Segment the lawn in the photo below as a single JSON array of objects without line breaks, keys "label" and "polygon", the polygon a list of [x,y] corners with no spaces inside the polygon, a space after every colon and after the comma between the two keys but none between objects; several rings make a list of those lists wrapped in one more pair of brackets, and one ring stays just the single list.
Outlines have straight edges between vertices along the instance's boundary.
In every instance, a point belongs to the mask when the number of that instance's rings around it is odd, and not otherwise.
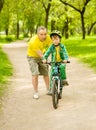
[{"label": "lawn", "polygon": [[[2,51],[2,45],[6,43],[9,44],[13,41],[15,41],[16,40],[14,36],[10,35],[12,36],[7,36],[7,37],[4,35],[0,35],[0,98],[2,96],[6,88],[7,88],[6,85],[8,82],[9,77],[11,76],[13,71],[13,67],[9,60],[8,56]],[[23,39],[23,37],[20,37],[20,39]]]},{"label": "lawn", "polygon": [[12,69],[13,71],[12,66],[12,65],[9,60],[6,54],[3,52],[1,46],[0,48],[0,98],[2,96],[6,88],[6,83],[8,82],[8,78],[12,75]]},{"label": "lawn", "polygon": [[79,59],[83,62],[86,63],[92,68],[96,71],[96,60],[95,62],[96,54],[96,36],[92,37],[88,37],[84,40],[83,40],[79,38],[73,38],[66,40],[63,39],[62,42],[65,44],[68,51],[69,56],[75,57]]}]

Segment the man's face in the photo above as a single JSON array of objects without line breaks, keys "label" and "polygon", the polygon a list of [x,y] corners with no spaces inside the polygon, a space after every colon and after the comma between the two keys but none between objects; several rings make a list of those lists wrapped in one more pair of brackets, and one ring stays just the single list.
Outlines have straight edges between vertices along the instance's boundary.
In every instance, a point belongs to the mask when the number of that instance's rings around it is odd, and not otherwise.
[{"label": "man's face", "polygon": [[38,37],[40,40],[41,42],[42,40],[42,42],[46,40],[47,33],[46,29],[43,29],[41,30],[37,33]]}]

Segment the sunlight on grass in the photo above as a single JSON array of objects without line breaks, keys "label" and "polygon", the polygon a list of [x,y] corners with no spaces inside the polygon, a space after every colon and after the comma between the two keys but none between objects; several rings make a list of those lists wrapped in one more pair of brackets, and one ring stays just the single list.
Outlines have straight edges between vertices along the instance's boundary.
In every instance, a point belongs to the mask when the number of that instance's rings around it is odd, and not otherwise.
[{"label": "sunlight on grass", "polygon": [[[17,36],[11,35],[7,35],[9,36],[4,35],[0,35],[0,45],[7,43],[10,43],[17,40],[16,37]],[[20,35],[18,40],[20,40],[24,39],[23,35]]]},{"label": "sunlight on grass", "polygon": [[16,39],[12,36],[6,36],[8,37],[4,36],[0,36],[0,43],[1,45],[7,43],[9,43],[15,40]]},{"label": "sunlight on grass", "polygon": [[84,40],[83,40],[79,38],[74,39],[76,38],[74,38],[66,40],[64,39],[62,40],[64,44],[65,44],[68,51],[69,56],[75,57],[79,59],[85,63],[86,63],[96,71],[96,60],[95,62],[96,54],[96,36],[92,37],[88,37]]},{"label": "sunlight on grass", "polygon": [[12,75],[12,65],[9,60],[7,56],[2,50],[0,47],[0,95],[1,97],[6,87],[5,86],[6,82],[7,84],[8,78],[8,77]]}]

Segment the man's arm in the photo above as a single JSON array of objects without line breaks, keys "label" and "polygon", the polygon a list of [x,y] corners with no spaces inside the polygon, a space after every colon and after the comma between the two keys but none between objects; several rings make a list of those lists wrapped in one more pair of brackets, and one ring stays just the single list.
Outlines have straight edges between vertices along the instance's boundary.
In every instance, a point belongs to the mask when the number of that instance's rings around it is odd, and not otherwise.
[{"label": "man's arm", "polygon": [[43,56],[43,54],[41,50],[36,50],[36,52],[39,56],[41,59]]}]

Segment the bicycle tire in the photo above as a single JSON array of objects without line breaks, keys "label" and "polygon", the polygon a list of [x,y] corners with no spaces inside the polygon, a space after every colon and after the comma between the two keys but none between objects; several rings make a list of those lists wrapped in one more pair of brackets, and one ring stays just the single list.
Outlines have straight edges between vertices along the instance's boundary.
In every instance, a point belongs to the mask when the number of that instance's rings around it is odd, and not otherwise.
[{"label": "bicycle tire", "polygon": [[58,94],[59,99],[62,99],[62,90],[60,90],[59,95]]},{"label": "bicycle tire", "polygon": [[58,83],[55,81],[57,80],[53,80],[52,95],[52,98],[53,106],[56,110],[58,107],[59,100],[58,93]]}]

